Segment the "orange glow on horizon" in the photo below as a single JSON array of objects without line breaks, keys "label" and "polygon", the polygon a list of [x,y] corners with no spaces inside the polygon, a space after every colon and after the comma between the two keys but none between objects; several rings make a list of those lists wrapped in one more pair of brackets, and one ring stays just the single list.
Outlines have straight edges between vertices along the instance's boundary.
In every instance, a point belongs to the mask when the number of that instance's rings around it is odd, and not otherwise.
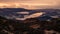
[{"label": "orange glow on horizon", "polygon": [[60,1],[56,0],[57,1],[53,0],[26,0],[20,1],[22,0],[15,0],[13,3],[12,0],[11,1],[9,0],[10,1],[7,0],[5,4],[5,2],[0,2],[0,8],[22,8],[29,9],[33,9],[46,8],[55,8],[60,6],[58,3],[60,2]]}]

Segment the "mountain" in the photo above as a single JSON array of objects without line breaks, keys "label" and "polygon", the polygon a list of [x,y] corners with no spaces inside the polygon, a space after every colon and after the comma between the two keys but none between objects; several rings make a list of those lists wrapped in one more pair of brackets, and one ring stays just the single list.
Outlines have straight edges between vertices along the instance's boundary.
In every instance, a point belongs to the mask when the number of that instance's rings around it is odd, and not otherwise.
[{"label": "mountain", "polygon": [[27,16],[31,15],[38,12],[39,13],[40,12],[44,12],[44,14],[42,16],[38,17],[38,18],[42,20],[42,19],[46,20],[44,19],[50,19],[50,17],[53,18],[59,18],[60,16],[60,9],[42,9],[30,10],[22,8],[0,8],[0,16],[3,16],[7,18],[8,19],[12,19],[19,18],[23,18]]}]

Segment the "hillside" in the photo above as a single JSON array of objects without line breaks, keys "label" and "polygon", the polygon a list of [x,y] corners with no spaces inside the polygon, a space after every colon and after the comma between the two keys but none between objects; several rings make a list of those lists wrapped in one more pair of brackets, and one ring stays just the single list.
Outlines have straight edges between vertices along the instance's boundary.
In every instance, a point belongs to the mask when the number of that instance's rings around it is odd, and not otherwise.
[{"label": "hillside", "polygon": [[[0,7],[0,16],[3,16],[9,19],[13,19],[20,18],[24,18],[24,16],[28,16],[38,12],[42,12],[46,13],[42,15],[42,16],[39,16],[39,20],[40,18],[41,17],[42,20],[44,15],[45,16],[54,18],[59,18],[60,16],[60,9],[42,9],[30,10],[22,8],[5,8],[1,9]],[[44,20],[47,20],[46,17],[44,17]]]},{"label": "hillside", "polygon": [[[54,18],[49,21],[42,21],[36,18],[30,18],[30,19],[27,19],[23,21],[17,21],[17,20],[6,19],[5,17],[2,17],[0,16],[0,34],[46,34],[47,33],[49,34],[50,33],[51,34],[52,33],[52,34],[58,34],[59,33],[60,34],[60,18]],[[48,32],[49,32],[49,33]]]}]

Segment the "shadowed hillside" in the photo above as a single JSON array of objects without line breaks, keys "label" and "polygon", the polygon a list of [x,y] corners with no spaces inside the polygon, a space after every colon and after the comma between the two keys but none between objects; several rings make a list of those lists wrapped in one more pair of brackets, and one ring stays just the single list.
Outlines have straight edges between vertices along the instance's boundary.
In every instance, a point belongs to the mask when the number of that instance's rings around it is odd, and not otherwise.
[{"label": "shadowed hillside", "polygon": [[60,34],[60,18],[52,18],[51,20],[47,21],[42,21],[36,18],[33,18],[27,19],[23,21],[19,21],[15,20],[7,19],[4,17],[0,16],[0,34]]}]

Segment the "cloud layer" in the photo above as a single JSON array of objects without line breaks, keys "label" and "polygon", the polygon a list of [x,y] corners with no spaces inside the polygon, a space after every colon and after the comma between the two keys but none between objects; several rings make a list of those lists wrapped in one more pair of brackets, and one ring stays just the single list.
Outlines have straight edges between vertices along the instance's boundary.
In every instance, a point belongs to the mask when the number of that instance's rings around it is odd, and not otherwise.
[{"label": "cloud layer", "polygon": [[0,0],[0,8],[24,8],[29,9],[33,9],[46,8],[51,8],[55,9],[56,8],[60,9],[60,3],[59,5],[60,1],[60,0]]}]

